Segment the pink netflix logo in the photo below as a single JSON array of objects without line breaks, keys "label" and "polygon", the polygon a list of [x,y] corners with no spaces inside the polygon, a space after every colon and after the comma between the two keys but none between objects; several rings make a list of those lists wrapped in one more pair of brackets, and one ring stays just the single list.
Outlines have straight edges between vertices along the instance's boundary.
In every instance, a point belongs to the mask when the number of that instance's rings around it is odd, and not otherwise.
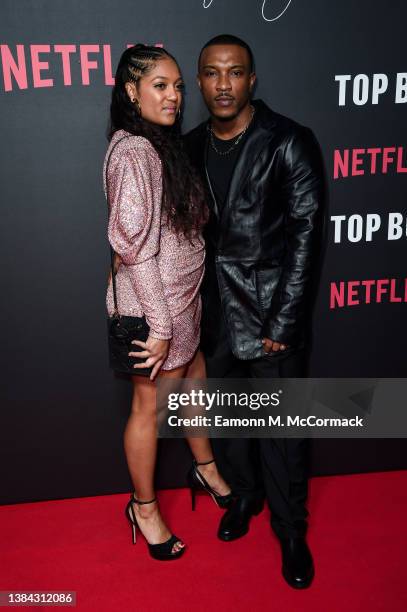
[{"label": "pink netflix logo", "polygon": [[397,174],[407,173],[407,155],[403,146],[390,146],[386,147],[356,148],[352,149],[334,150],[333,165],[333,178],[338,179],[364,175],[387,174],[390,169],[390,173]]},{"label": "pink netflix logo", "polygon": [[335,282],[330,282],[330,309],[364,305],[366,304],[397,303],[407,303],[407,278],[402,279],[398,278],[385,278],[383,279],[356,280]]},{"label": "pink netflix logo", "polygon": [[[112,71],[111,44],[57,44],[53,45],[45,44],[34,44],[27,46],[18,43],[13,50],[8,45],[0,44],[0,58],[3,76],[3,86],[6,93],[15,89],[24,90],[30,87],[36,88],[53,87],[54,83],[55,71],[62,75],[64,86],[72,86],[72,69],[75,64],[79,64],[80,68],[79,84],[88,87],[91,83],[91,75],[97,71],[102,71],[105,85],[114,86],[114,79]],[[162,47],[162,42],[154,45]],[[133,44],[127,44],[127,48],[133,46]]]}]

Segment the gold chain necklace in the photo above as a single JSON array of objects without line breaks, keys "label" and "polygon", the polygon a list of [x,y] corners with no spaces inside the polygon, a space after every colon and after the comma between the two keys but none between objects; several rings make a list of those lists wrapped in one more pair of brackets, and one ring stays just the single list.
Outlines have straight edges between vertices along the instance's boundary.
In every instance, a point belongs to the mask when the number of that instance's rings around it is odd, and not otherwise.
[{"label": "gold chain necklace", "polygon": [[230,154],[237,146],[243,137],[250,125],[254,116],[255,112],[255,108],[251,105],[251,115],[249,120],[244,129],[238,136],[232,144],[230,148],[225,151],[218,150],[215,144],[213,130],[211,125],[208,126],[210,134],[210,142],[212,147],[217,154],[224,156]]}]

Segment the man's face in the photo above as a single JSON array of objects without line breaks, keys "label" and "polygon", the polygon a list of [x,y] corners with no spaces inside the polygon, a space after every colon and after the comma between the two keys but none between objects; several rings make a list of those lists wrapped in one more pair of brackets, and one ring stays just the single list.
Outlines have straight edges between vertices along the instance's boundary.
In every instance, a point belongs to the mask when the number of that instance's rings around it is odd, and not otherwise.
[{"label": "man's face", "polygon": [[237,116],[242,109],[246,107],[250,99],[255,80],[255,74],[250,72],[250,58],[246,49],[237,45],[231,44],[225,45],[211,45],[202,51],[198,75],[198,84],[211,115],[221,120],[230,120]]}]

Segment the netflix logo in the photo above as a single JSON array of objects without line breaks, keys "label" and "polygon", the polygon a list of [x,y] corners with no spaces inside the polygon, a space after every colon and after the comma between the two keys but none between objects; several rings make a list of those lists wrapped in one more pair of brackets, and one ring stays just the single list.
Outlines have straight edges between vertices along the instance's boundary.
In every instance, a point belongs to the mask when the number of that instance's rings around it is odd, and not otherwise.
[{"label": "netflix logo", "polygon": [[[53,44],[35,44],[29,45],[17,44],[14,49],[5,44],[0,44],[0,62],[2,71],[4,92],[10,92],[16,89],[23,90],[30,88],[45,88],[54,87],[55,78],[62,80],[64,86],[70,86],[75,83],[85,86],[89,86],[94,75],[100,72],[106,86],[114,86],[114,76],[112,72],[111,44]],[[162,47],[162,42],[154,45]],[[131,47],[133,44],[127,44],[127,48]]]},{"label": "netflix logo", "polygon": [[398,278],[381,278],[383,279],[356,280],[333,282],[330,283],[330,309],[349,307],[372,304],[393,303],[407,303],[407,278],[402,279]]},{"label": "netflix logo", "polygon": [[385,174],[390,173],[394,175],[407,173],[407,152],[403,146],[390,146],[386,147],[355,148],[351,149],[347,148],[342,150],[335,149],[333,159],[333,179],[339,179],[366,175]]}]

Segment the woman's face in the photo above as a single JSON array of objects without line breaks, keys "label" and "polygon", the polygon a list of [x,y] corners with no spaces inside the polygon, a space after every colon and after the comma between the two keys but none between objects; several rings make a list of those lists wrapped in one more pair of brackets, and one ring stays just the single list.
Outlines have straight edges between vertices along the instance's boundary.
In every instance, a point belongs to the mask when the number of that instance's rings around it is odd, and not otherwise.
[{"label": "woman's face", "polygon": [[[177,65],[171,58],[166,58],[158,61],[152,69],[136,83],[129,82],[125,85],[127,93],[132,101],[137,99],[141,109],[141,116],[146,120],[153,123],[166,126],[170,126],[174,124],[181,105],[183,84],[182,78]],[[138,107],[136,101],[134,106]]]}]

